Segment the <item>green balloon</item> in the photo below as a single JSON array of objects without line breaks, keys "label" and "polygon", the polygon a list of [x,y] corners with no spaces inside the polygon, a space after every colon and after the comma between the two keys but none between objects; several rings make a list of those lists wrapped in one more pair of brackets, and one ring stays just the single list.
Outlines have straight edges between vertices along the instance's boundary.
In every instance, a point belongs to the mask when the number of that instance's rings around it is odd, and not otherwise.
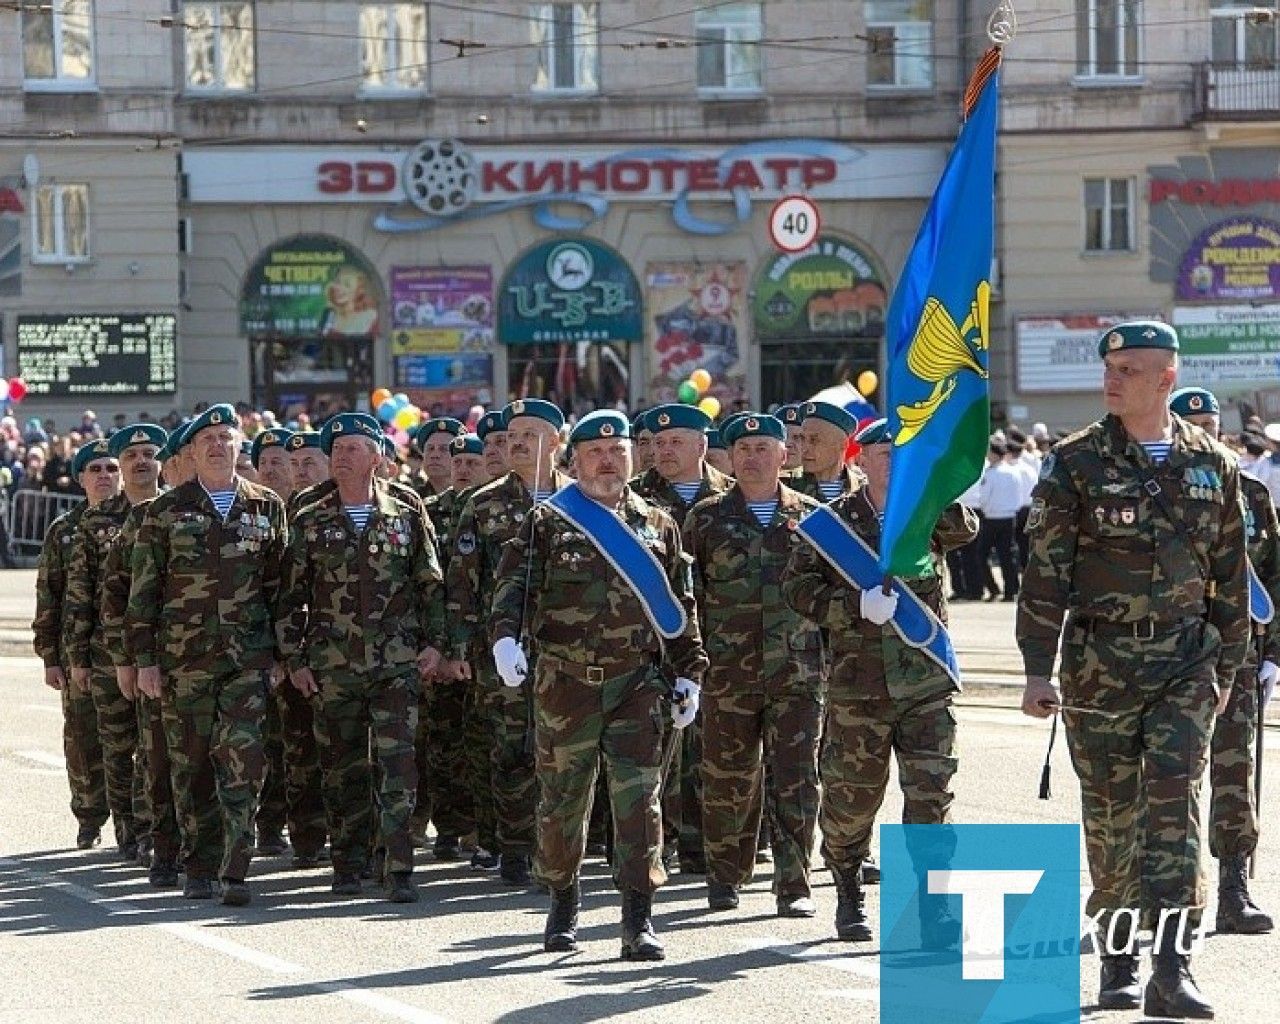
[{"label": "green balloon", "polygon": [[699,397],[699,392],[695,384],[691,381],[684,381],[679,386],[677,392],[678,399],[681,403],[688,404],[695,404]]}]

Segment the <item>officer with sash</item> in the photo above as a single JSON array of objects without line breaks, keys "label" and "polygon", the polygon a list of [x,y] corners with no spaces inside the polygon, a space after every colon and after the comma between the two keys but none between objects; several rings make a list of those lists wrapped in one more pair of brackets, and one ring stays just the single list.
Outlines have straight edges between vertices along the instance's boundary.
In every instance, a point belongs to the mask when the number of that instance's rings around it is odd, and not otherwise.
[{"label": "officer with sash", "polygon": [[[577,479],[537,508],[506,548],[499,568],[491,622],[495,666],[507,687],[525,686],[529,660],[519,641],[526,632],[537,650],[533,688],[537,725],[538,815],[536,876],[552,893],[543,944],[548,951],[575,950],[580,893],[578,875],[585,851],[589,806],[602,754],[607,770],[614,831],[614,881],[623,894],[622,958],[655,961],[665,956],[651,924],[652,896],[667,877],[661,860],[659,804],[663,742],[655,725],[665,691],[672,694],[671,719],[678,728],[687,727],[697,713],[699,682],[708,665],[699,634],[690,570],[675,520],[626,486],[632,470],[629,420],[615,411],[597,411],[580,419],[570,436]],[[659,671],[665,664],[676,678],[670,687]]]},{"label": "officer with sash", "polygon": [[736,483],[730,490],[699,502],[684,520],[682,543],[694,560],[695,591],[704,641],[711,664],[702,693],[703,828],[707,859],[709,905],[713,911],[736,908],[739,888],[752,879],[764,802],[763,766],[771,765],[775,893],[780,917],[812,917],[810,862],[819,807],[818,746],[821,720],[822,644],[818,629],[786,606],[779,586],[793,549],[802,542],[796,525],[817,503],[779,482],[786,455],[782,422],[770,415],[746,412],[727,420],[723,433],[730,446]]},{"label": "officer with sash", "polygon": [[510,885],[526,885],[530,880],[530,863],[534,845],[537,796],[533,754],[532,705],[528,685],[513,689],[502,687],[494,677],[485,632],[495,591],[495,576],[505,544],[519,533],[534,507],[570,480],[554,468],[564,415],[553,403],[538,399],[518,399],[506,407],[504,415],[509,473],[476,490],[465,502],[458,523],[448,569],[449,624],[454,661],[468,663],[475,669],[480,687],[497,694],[499,723],[495,731],[492,778],[502,881]]},{"label": "officer with sash", "polygon": [[[1219,860],[1218,906],[1215,926],[1218,933],[1260,934],[1272,931],[1273,919],[1256,906],[1248,890],[1248,861],[1255,853],[1259,836],[1255,775],[1255,747],[1260,714],[1259,689],[1266,699],[1280,677],[1280,622],[1274,612],[1280,601],[1280,527],[1266,484],[1242,471],[1239,480],[1244,501],[1246,538],[1250,562],[1258,584],[1266,589],[1260,600],[1251,599],[1250,614],[1255,641],[1236,676],[1226,711],[1215,719],[1210,750],[1210,785],[1209,842],[1211,854]],[[1217,438],[1220,430],[1220,407],[1215,395],[1204,388],[1184,387],[1170,395],[1170,411]]]},{"label": "officer with sash", "polygon": [[802,473],[792,486],[801,492],[821,502],[827,503],[856,489],[859,482],[856,470],[846,464],[845,458],[849,440],[857,431],[857,419],[840,406],[827,402],[805,402],[799,408]]},{"label": "officer with sash", "polygon": [[[938,824],[949,822],[954,795],[950,786],[957,766],[953,696],[959,689],[958,672],[925,648],[908,644],[896,627],[900,601],[945,627],[946,605],[941,569],[946,551],[971,541],[979,529],[975,514],[956,502],[946,508],[935,527],[931,542],[932,572],[897,582],[888,596],[880,586],[859,587],[855,561],[860,553],[875,558],[889,481],[891,438],[883,418],[860,430],[858,465],[864,477],[852,490],[813,514],[827,517],[836,528],[824,535],[800,525],[805,544],[797,545],[783,578],[782,592],[790,608],[828,631],[832,658],[820,759],[823,796],[819,820],[823,854],[837,887],[836,933],[845,941],[871,941],[863,903],[861,863],[869,852],[875,819],[884,797],[892,757],[896,756],[904,798],[903,823]],[[929,945],[951,942],[957,924],[946,915],[943,901],[927,900],[920,903],[921,927]]]}]

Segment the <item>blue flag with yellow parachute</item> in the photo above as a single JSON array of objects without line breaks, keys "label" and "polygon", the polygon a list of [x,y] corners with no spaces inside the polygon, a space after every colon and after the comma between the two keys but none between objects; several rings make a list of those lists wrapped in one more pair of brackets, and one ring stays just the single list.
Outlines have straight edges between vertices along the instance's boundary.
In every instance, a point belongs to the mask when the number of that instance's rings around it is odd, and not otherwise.
[{"label": "blue flag with yellow parachute", "polygon": [[990,429],[988,375],[990,274],[993,254],[994,184],[1000,50],[994,46],[982,57],[969,83],[964,100],[965,121],[910,251],[887,313],[886,405],[892,442],[891,467],[879,558],[880,570],[887,575],[916,576],[930,572],[930,538],[940,513],[978,478],[985,461]]}]

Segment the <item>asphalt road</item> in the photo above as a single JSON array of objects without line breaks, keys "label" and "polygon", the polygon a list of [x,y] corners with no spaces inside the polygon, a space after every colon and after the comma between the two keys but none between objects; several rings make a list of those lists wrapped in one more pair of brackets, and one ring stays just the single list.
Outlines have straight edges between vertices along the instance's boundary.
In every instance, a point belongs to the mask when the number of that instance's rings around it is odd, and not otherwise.
[{"label": "asphalt road", "polygon": [[[669,955],[661,965],[626,965],[617,960],[617,900],[602,864],[588,863],[579,954],[545,955],[539,945],[546,899],[535,891],[512,892],[490,877],[419,854],[420,904],[395,908],[370,893],[352,901],[330,897],[327,872],[293,872],[286,858],[255,861],[250,879],[255,902],[241,911],[182,901],[175,892],[150,889],[141,870],[117,864],[112,848],[75,852],[60,746],[58,695],[44,687],[34,658],[0,658],[0,978],[0,1023],[203,1022],[471,1022],[534,1024],[605,1020],[870,1022],[878,1019],[876,946],[840,944],[831,939],[835,898],[828,873],[816,872],[817,920],[788,922],[774,917],[768,865],[762,867],[736,914],[709,914],[702,879],[676,876],[657,898],[655,922]],[[1053,800],[1035,799],[1048,728],[998,706],[1012,703],[1013,691],[988,688],[967,696],[960,711],[962,748],[956,811],[961,822],[1076,822],[1080,803],[1062,743],[1057,746]],[[1280,1003],[1279,938],[1212,937],[1194,965],[1197,979],[1217,1004],[1219,1020],[1272,1020]],[[954,631],[968,634],[969,661],[981,650],[992,669],[1016,665],[1008,635],[1008,608],[960,605]],[[1268,829],[1254,892],[1266,909],[1280,911],[1280,840]],[[0,625],[13,628],[27,611],[15,586],[26,573],[0,574]],[[1264,796],[1267,822],[1280,816],[1280,737],[1271,736]],[[1082,961],[1083,1001],[1088,1019],[1141,1020],[1141,1014],[1091,1012],[1097,961]],[[897,821],[902,801],[893,785],[881,821]],[[868,910],[876,921],[879,895],[871,888]]]}]

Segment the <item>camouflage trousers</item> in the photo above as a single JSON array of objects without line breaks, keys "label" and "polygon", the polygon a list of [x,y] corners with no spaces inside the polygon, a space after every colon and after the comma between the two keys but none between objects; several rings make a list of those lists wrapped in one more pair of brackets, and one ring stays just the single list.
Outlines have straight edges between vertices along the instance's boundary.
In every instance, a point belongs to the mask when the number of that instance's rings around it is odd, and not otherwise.
[{"label": "camouflage trousers", "polygon": [[102,747],[98,729],[96,708],[91,694],[81,691],[68,681],[60,692],[63,715],[63,746],[71,798],[70,807],[79,824],[89,828],[100,828],[109,817]]},{"label": "camouflage trousers", "polygon": [[[899,781],[904,797],[903,824],[942,824],[949,821],[954,798],[951,783],[959,762],[956,753],[956,723],[949,692],[909,702],[882,698],[855,699],[833,684],[828,692],[820,754],[822,798],[819,820],[824,861],[833,870],[846,870],[868,857],[876,816],[882,805],[888,781],[891,756],[897,759]],[[773,811],[781,816],[784,802],[780,799]]]},{"label": "camouflage trousers", "polygon": [[538,802],[535,877],[552,889],[566,888],[578,875],[585,853],[588,823],[602,753],[606,764],[614,829],[613,878],[618,889],[652,892],[664,883],[660,803],[663,709],[655,671],[649,666],[597,682],[588,681],[584,669],[545,655],[538,657],[534,687],[536,717]]},{"label": "camouflage trousers", "polygon": [[478,846],[490,852],[499,851],[494,795],[494,777],[492,759],[499,713],[501,695],[492,687],[493,679],[476,677],[469,682],[466,696],[464,720],[464,757],[466,785],[471,797]]},{"label": "camouflage trousers", "polygon": [[1188,926],[1197,926],[1206,896],[1200,869],[1201,824],[1200,789],[1207,762],[1210,732],[1217,692],[1213,673],[1219,644],[1216,631],[1193,619],[1185,628],[1149,639],[1101,632],[1074,621],[1065,630],[1060,674],[1064,703],[1105,710],[1118,715],[1113,719],[1062,712],[1070,753],[1081,786],[1083,826],[1093,890],[1086,904],[1086,914],[1099,916],[1099,931],[1105,935],[1113,911],[1123,908],[1138,909],[1142,928],[1154,929],[1163,909],[1190,909]]},{"label": "camouflage trousers", "polygon": [[481,685],[495,687],[495,705],[493,743],[491,750],[491,773],[496,835],[499,852],[511,856],[528,856],[533,852],[539,793],[535,767],[532,700],[529,682],[515,689],[500,684],[493,669],[488,668],[489,677],[481,681]]},{"label": "camouflage trousers", "polygon": [[140,694],[136,702],[139,738],[145,754],[144,789],[155,862],[167,865],[177,864],[180,854],[180,840],[172,780],[172,771],[163,718],[161,701]]},{"label": "camouflage trousers", "polygon": [[473,683],[467,681],[438,681],[425,684],[421,707],[420,731],[425,731],[426,777],[431,819],[439,836],[463,836],[475,829],[475,818],[466,765],[466,737],[467,697]]},{"label": "camouflage trousers", "polygon": [[249,868],[254,841],[254,814],[265,770],[261,731],[268,695],[267,672],[251,671],[235,675],[170,674],[161,701],[169,751],[174,795],[183,846],[185,871],[190,878],[210,878],[216,873],[222,879],[243,880]]},{"label": "camouflage trousers", "polygon": [[137,713],[133,702],[122,695],[113,670],[103,671],[93,668],[90,674],[90,693],[95,707],[105,773],[107,801],[111,812],[118,844],[135,843],[151,830],[146,815],[145,776],[141,762]]},{"label": "camouflage trousers", "polygon": [[311,856],[323,848],[327,833],[326,812],[322,793],[321,772],[312,705],[286,678],[274,690],[273,701],[280,719],[284,788],[284,818],[287,823],[290,843],[295,855]]},{"label": "camouflage trousers", "polygon": [[712,671],[702,694],[702,822],[709,879],[736,886],[748,883],[753,874],[765,798],[765,762],[769,765],[771,778],[770,808],[775,860],[773,890],[779,895],[806,896],[810,895],[810,867],[820,802],[818,751],[822,709],[819,694],[745,681],[740,675]]},{"label": "camouflage trousers", "polygon": [[263,722],[262,735],[266,771],[260,795],[256,823],[259,835],[278,834],[283,830],[287,811],[285,755],[280,710],[276,699],[268,699]]},{"label": "camouflage trousers", "polygon": [[321,690],[313,703],[334,872],[357,872],[365,865],[373,833],[386,851],[386,872],[412,872],[413,866],[410,824],[414,808],[417,776],[414,741],[418,720],[419,681],[416,667],[410,666],[398,673],[377,677],[355,672],[333,672],[316,676]]},{"label": "camouflage trousers", "polygon": [[1258,844],[1257,803],[1255,789],[1255,765],[1258,712],[1257,669],[1251,666],[1237,674],[1226,711],[1213,722],[1210,761],[1211,800],[1209,818],[1210,853],[1217,859],[1251,855]]}]

